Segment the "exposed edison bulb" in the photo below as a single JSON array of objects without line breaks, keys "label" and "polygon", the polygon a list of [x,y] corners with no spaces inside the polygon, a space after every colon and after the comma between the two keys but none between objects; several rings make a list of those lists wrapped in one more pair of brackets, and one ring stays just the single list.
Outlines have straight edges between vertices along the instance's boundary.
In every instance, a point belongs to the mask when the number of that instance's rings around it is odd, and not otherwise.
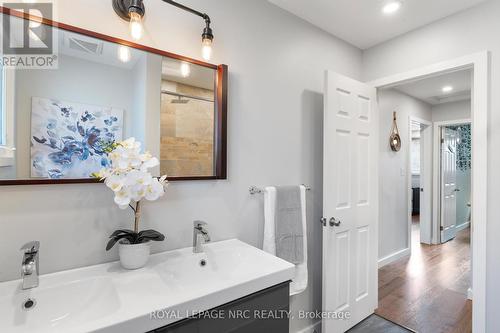
[{"label": "exposed edison bulb", "polygon": [[184,77],[188,77],[190,74],[190,65],[187,63],[183,62],[180,67],[181,75]]},{"label": "exposed edison bulb", "polygon": [[142,17],[139,13],[135,12],[131,12],[129,13],[130,17],[130,31],[131,35],[134,40],[140,40],[143,34],[143,30]]},{"label": "exposed edison bulb", "polygon": [[131,53],[129,48],[127,46],[121,45],[118,49],[118,56],[120,60],[121,61],[125,63],[130,61],[131,57]]},{"label": "exposed edison bulb", "polygon": [[202,57],[207,61],[211,59],[212,51],[212,40],[208,38],[204,38],[202,41]]}]

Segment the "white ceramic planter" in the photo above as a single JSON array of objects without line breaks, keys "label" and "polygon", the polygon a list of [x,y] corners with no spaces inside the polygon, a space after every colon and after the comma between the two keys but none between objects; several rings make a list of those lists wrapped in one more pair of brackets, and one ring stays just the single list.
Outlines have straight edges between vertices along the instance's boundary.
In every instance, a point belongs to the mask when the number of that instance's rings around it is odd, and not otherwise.
[{"label": "white ceramic planter", "polygon": [[139,244],[135,244],[121,243],[118,244],[119,248],[119,252],[120,262],[123,268],[127,269],[132,270],[138,269],[144,267],[148,261],[150,254],[150,242]]}]

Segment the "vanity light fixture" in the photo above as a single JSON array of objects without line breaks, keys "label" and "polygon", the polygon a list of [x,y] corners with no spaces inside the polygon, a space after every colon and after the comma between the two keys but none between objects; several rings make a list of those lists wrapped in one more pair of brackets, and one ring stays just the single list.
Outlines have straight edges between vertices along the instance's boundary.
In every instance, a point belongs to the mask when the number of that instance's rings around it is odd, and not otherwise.
[{"label": "vanity light fixture", "polygon": [[386,3],[385,4],[382,9],[382,12],[387,15],[390,15],[395,13],[400,9],[402,5],[401,1],[390,1]]},{"label": "vanity light fixture", "polygon": [[[145,8],[143,0],[112,0],[113,7],[118,16],[130,22],[130,32],[133,39],[138,40],[142,37],[143,31],[143,26],[142,22],[145,14]],[[212,45],[214,37],[213,32],[210,26],[211,22],[210,17],[205,13],[200,12],[191,8],[171,0],[161,0],[164,2],[202,18],[205,22],[205,26],[202,33],[202,55],[205,60],[210,60],[212,52]]]},{"label": "vanity light fixture", "polygon": [[452,92],[454,88],[453,87],[448,85],[449,86],[445,86],[442,88],[442,92],[444,93],[448,93]]},{"label": "vanity light fixture", "polygon": [[134,40],[140,40],[143,34],[143,26],[142,22],[145,14],[145,8],[143,0],[113,0],[112,4],[115,11],[121,18],[125,20],[130,22],[130,31],[131,35]]},{"label": "vanity light fixture", "polygon": [[118,48],[118,56],[121,62],[122,61],[124,63],[129,62],[131,58],[131,53],[129,47],[122,45],[121,44]]}]

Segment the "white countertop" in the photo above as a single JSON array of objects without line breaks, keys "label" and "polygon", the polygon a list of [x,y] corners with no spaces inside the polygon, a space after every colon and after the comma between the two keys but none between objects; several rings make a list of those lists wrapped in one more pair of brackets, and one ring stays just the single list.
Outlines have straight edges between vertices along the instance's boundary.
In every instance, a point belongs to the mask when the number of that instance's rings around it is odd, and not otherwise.
[{"label": "white countertop", "polygon": [[[21,280],[0,283],[0,331],[12,333],[22,332],[41,333],[50,332],[79,333],[86,332],[127,333],[146,332],[170,324],[198,311],[208,310],[253,293],[289,280],[294,276],[294,265],[280,259],[235,239],[203,245],[206,253],[194,254],[191,247],[152,255],[146,267],[135,271],[128,271],[121,268],[118,262],[98,265],[40,276],[40,286],[30,290],[20,290]],[[36,299],[36,306],[27,312],[21,306],[28,297]],[[162,313],[163,319],[151,319],[151,313],[158,310],[167,310]],[[208,263],[204,266],[199,265],[202,258]]]}]

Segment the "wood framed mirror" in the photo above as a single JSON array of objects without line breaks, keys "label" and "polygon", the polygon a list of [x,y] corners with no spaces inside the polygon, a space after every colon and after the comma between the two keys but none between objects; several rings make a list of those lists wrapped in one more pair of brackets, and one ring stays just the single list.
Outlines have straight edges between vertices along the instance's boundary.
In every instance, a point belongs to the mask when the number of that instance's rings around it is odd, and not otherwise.
[{"label": "wood framed mirror", "polygon": [[89,175],[101,168],[106,158],[101,148],[102,140],[121,140],[133,136],[143,144],[143,148],[159,158],[161,164],[154,172],[156,177],[167,173],[169,181],[227,179],[227,114],[228,66],[212,64],[76,27],[31,15],[5,7],[0,7],[3,23],[9,25],[11,36],[21,35],[30,22],[37,22],[41,36],[52,35],[51,52],[34,55],[56,64],[20,68],[4,59],[27,59],[24,51],[2,48],[1,84],[0,135],[0,185],[14,185],[92,183],[99,182]]}]

